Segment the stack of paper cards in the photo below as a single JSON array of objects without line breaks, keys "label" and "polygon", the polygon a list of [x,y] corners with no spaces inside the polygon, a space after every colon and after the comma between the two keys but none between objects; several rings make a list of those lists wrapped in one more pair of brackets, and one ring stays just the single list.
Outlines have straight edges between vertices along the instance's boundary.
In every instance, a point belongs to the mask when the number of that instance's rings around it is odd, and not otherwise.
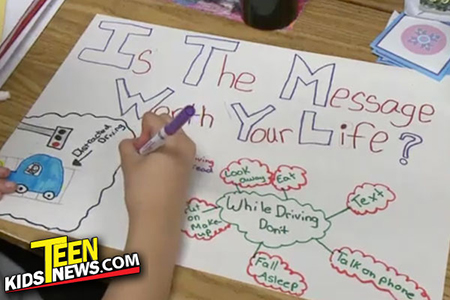
[{"label": "stack of paper cards", "polygon": [[450,25],[442,22],[409,16],[404,14],[394,14],[389,25],[375,40],[371,45],[374,53],[380,57],[379,61],[386,64],[415,69],[437,80],[440,80],[450,73]]},{"label": "stack of paper cards", "polygon": [[64,1],[65,0],[0,0],[0,87],[2,86],[28,51],[52,18]]}]

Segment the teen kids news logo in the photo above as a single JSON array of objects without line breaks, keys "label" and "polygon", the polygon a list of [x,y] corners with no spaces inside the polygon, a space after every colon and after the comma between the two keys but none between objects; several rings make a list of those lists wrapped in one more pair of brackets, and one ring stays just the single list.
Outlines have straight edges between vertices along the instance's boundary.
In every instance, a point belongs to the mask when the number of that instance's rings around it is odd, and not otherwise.
[{"label": "teen kids news logo", "polygon": [[98,238],[87,239],[68,242],[67,236],[37,241],[31,243],[31,249],[43,248],[45,257],[44,270],[32,273],[18,274],[4,278],[5,293],[9,293],[73,283],[136,274],[140,273],[140,261],[137,253],[123,255],[105,259],[101,261],[98,260]]}]

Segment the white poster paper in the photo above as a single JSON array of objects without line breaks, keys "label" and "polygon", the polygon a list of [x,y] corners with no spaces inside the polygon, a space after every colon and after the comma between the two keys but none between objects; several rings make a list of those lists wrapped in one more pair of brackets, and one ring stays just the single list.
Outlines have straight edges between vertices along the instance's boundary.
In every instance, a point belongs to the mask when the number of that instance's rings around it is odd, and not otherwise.
[{"label": "white poster paper", "polygon": [[139,134],[141,117],[147,111],[174,114],[188,104],[195,104],[198,113],[184,129],[197,144],[198,154],[193,170],[196,178],[186,204],[186,220],[180,232],[184,241],[180,265],[254,284],[284,293],[309,299],[442,299],[449,244],[450,208],[448,185],[450,137],[450,81],[447,77],[440,83],[409,70],[280,48],[98,15],[93,21],[34,106],[0,152],[0,162],[12,168],[15,181],[20,183],[19,192],[0,201],[0,212],[5,219],[77,238],[97,236],[103,245],[123,250],[126,238],[128,218],[124,202],[123,180],[117,146],[121,140]]}]

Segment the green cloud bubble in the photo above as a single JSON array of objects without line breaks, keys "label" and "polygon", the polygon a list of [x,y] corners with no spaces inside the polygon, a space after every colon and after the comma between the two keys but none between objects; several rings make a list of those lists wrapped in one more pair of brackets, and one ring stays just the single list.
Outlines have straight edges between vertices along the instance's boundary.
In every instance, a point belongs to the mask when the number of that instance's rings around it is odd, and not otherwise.
[{"label": "green cloud bubble", "polygon": [[294,199],[283,199],[274,194],[259,194],[256,192],[232,192],[226,194],[216,201],[217,206],[221,208],[220,217],[223,221],[236,226],[238,231],[244,234],[245,239],[252,243],[261,244],[268,248],[278,248],[290,246],[296,243],[306,243],[314,239],[318,240],[324,238],[331,225],[322,210],[315,209],[311,204],[303,204]]}]

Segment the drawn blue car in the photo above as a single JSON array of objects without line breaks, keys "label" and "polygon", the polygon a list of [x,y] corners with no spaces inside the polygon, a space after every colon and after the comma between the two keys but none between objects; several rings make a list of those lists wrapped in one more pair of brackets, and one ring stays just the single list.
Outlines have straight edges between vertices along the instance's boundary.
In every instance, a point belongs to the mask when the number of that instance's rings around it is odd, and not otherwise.
[{"label": "drawn blue car", "polygon": [[16,183],[17,187],[16,192],[20,194],[25,194],[27,191],[42,194],[45,199],[52,200],[58,196],[61,192],[64,180],[64,168],[61,160],[57,158],[42,154],[38,154],[27,158],[21,162],[18,168],[14,171],[12,171],[8,179]]}]

